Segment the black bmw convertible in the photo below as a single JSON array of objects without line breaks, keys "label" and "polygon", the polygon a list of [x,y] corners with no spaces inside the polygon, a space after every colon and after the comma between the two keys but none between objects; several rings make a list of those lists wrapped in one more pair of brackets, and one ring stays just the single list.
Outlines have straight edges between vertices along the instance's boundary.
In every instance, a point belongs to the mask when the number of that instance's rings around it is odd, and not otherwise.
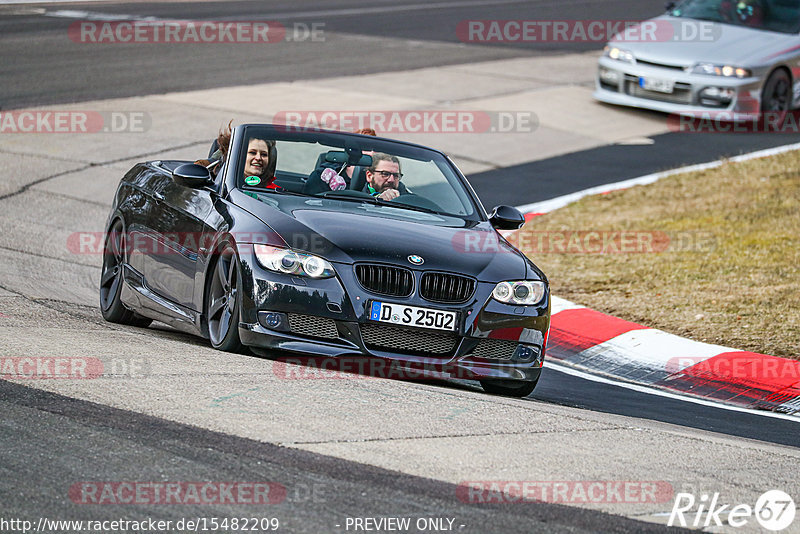
[{"label": "black bmw convertible", "polygon": [[[550,297],[547,279],[531,260],[507,242],[497,230],[519,228],[525,220],[516,208],[498,205],[489,216],[465,178],[445,154],[426,147],[378,137],[321,130],[300,130],[283,126],[249,124],[234,128],[228,150],[207,166],[183,161],[152,161],[135,165],[119,182],[106,228],[100,295],[101,312],[107,321],[146,327],[153,319],[208,339],[216,349],[274,355],[276,350],[329,358],[366,357],[412,368],[443,369],[452,376],[479,381],[487,393],[526,397],[538,383],[550,325]],[[260,163],[252,147],[268,147]]]}]

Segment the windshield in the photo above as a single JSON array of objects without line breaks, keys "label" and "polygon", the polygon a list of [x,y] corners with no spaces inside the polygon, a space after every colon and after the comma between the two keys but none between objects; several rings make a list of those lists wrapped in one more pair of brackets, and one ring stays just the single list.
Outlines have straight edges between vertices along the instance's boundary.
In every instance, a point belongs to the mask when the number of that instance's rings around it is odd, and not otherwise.
[{"label": "windshield", "polygon": [[479,220],[478,210],[459,174],[442,154],[419,147],[368,136],[356,136],[323,132],[316,134],[312,132],[290,133],[274,127],[246,126],[240,145],[238,168],[242,170],[236,184],[241,190],[259,193],[290,194],[350,203],[367,203],[377,207],[373,212],[388,208],[459,217],[463,219]]},{"label": "windshield", "polygon": [[673,16],[712,21],[783,33],[800,33],[800,0],[684,0],[668,13]]}]

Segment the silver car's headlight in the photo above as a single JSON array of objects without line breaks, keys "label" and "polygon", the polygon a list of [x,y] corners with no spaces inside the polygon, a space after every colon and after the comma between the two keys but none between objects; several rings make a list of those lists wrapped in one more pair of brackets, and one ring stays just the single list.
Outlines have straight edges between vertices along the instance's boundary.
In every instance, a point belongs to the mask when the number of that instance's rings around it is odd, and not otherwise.
[{"label": "silver car's headlight", "polygon": [[258,244],[254,244],[254,250],[257,260],[264,268],[276,272],[314,278],[328,278],[334,275],[333,267],[329,262],[320,257],[286,248],[282,248]]},{"label": "silver car's headlight", "polygon": [[693,67],[691,72],[694,74],[701,74],[706,75],[728,77],[745,78],[751,76],[752,72],[748,69],[729,65],[718,65],[710,63],[698,63]]},{"label": "silver car's headlight", "polygon": [[617,60],[628,63],[634,63],[634,57],[633,53],[627,50],[622,49],[613,46],[607,45],[604,49],[604,55],[612,59]]},{"label": "silver car's headlight", "polygon": [[534,305],[540,303],[545,295],[546,285],[541,281],[505,281],[497,284],[492,293],[494,299],[504,303],[522,305]]}]

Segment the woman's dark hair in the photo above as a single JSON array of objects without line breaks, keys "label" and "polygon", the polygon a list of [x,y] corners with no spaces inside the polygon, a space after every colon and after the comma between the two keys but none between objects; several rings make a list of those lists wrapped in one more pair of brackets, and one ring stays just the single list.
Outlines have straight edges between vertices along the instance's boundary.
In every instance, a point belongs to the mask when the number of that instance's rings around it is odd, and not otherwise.
[{"label": "woman's dark hair", "polygon": [[223,158],[227,155],[230,145],[232,134],[232,128],[231,128],[233,120],[231,120],[226,127],[220,129],[217,139],[218,147],[222,154]]}]

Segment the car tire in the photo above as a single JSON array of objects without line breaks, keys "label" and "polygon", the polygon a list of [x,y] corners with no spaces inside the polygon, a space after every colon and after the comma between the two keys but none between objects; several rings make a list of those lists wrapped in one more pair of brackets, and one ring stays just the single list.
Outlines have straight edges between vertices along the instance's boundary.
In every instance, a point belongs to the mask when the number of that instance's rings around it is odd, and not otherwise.
[{"label": "car tire", "polygon": [[122,221],[117,219],[108,230],[104,243],[99,296],[101,313],[104,319],[110,322],[132,326],[147,327],[153,320],[141,316],[123,306],[120,300],[123,281],[123,272],[125,260],[126,238]]},{"label": "car tire", "polygon": [[209,336],[212,347],[218,350],[229,352],[242,352],[243,348],[238,331],[241,303],[241,276],[239,264],[235,249],[229,244],[225,244],[217,255],[208,284],[205,312]]},{"label": "car tire", "polygon": [[536,387],[538,380],[532,381],[500,380],[486,379],[479,382],[486,393],[505,396],[521,398],[530,395]]},{"label": "car tire", "polygon": [[761,107],[761,112],[784,112],[788,111],[791,105],[793,91],[790,76],[784,69],[776,69],[769,76],[762,90]]}]

